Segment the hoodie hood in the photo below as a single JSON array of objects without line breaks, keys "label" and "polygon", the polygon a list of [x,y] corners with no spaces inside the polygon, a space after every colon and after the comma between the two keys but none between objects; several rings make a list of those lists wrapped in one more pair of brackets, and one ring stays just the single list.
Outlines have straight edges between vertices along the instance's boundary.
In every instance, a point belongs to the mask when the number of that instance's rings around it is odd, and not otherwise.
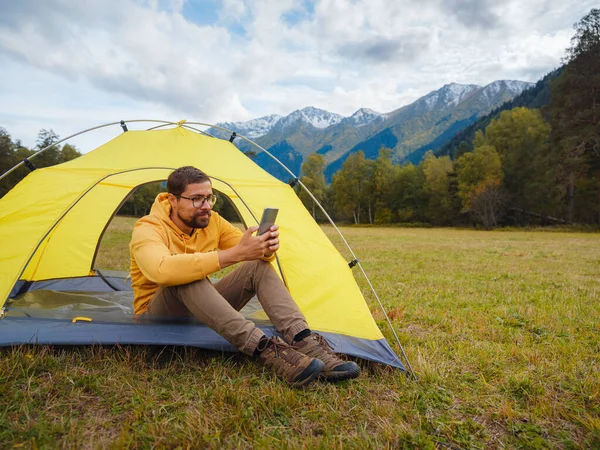
[{"label": "hoodie hood", "polygon": [[181,236],[185,234],[170,218],[170,214],[172,209],[171,205],[168,199],[168,193],[164,192],[157,195],[153,204],[150,211],[149,216],[154,217],[158,219],[169,227],[177,234]]}]

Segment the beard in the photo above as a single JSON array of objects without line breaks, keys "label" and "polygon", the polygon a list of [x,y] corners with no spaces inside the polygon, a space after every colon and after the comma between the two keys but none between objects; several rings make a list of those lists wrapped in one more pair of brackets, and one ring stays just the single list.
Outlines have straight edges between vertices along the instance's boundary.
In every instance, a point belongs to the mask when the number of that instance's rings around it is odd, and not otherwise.
[{"label": "beard", "polygon": [[196,213],[192,219],[185,219],[180,216],[179,215],[179,219],[187,226],[194,229],[202,229],[208,226],[210,220],[211,212],[209,211],[201,211],[203,212]]}]

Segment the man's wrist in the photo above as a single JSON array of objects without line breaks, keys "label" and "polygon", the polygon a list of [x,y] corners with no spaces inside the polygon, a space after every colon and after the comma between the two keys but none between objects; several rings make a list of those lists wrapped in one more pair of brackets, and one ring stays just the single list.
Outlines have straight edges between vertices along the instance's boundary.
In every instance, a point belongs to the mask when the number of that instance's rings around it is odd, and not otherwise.
[{"label": "man's wrist", "polygon": [[233,248],[218,251],[219,259],[220,268],[224,268],[242,261],[234,246]]}]

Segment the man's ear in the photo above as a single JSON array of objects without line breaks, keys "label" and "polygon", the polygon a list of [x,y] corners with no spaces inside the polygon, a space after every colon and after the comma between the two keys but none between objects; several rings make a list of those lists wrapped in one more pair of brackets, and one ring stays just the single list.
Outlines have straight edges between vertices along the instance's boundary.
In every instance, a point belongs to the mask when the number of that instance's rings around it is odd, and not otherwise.
[{"label": "man's ear", "polygon": [[167,197],[172,209],[173,209],[176,207],[177,201],[177,197],[174,195],[168,192]]}]

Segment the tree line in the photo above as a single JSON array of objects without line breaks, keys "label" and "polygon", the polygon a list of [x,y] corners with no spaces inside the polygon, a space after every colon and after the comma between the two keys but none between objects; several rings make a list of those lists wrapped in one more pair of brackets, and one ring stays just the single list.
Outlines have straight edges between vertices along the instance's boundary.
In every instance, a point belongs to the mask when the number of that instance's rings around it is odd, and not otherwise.
[{"label": "tree line", "polygon": [[39,168],[51,166],[65,162],[75,158],[81,155],[77,148],[69,144],[65,144],[61,146],[56,143],[60,140],[58,135],[52,130],[43,129],[39,131],[35,146],[33,148],[29,148],[23,145],[20,140],[13,141],[9,133],[5,129],[0,127],[0,175],[5,173],[40,150],[50,147],[38,156],[30,160],[31,169],[24,165],[11,173],[0,181],[0,197],[4,196],[9,190],[28,174],[32,168]]},{"label": "tree line", "polygon": [[[333,179],[331,186],[326,186],[323,174],[326,159],[321,155],[311,154],[304,164],[301,180],[338,220],[360,223],[378,224],[418,222],[441,226],[463,225],[477,222],[487,228],[509,223],[518,225],[532,222],[535,217],[548,221],[561,221],[555,216],[561,202],[560,191],[552,174],[551,154],[549,147],[550,127],[539,111],[520,107],[502,112],[498,119],[493,120],[483,132],[477,131],[473,143],[474,151],[465,153],[454,161],[448,156],[437,157],[430,151],[418,165],[396,165],[392,163],[392,151],[382,147],[376,160],[367,160],[360,151],[350,156]],[[299,191],[300,198],[313,213],[315,218],[319,218],[314,202],[306,193]]]},{"label": "tree line", "polygon": [[[454,160],[449,156],[436,156],[430,151],[418,165],[394,165],[391,150],[382,147],[376,160],[367,160],[361,151],[350,156],[327,187],[323,174],[326,162],[322,155],[311,154],[303,164],[301,180],[336,219],[356,223],[384,224],[388,223],[419,222],[440,226],[478,224],[487,228],[506,225],[574,223],[600,224],[600,9],[593,10],[575,25],[575,34],[567,51],[564,68],[551,83],[550,103],[539,110],[519,107],[504,111],[484,129],[476,132],[471,142],[465,143]],[[311,197],[299,189],[299,196],[316,219],[322,218]]]}]

